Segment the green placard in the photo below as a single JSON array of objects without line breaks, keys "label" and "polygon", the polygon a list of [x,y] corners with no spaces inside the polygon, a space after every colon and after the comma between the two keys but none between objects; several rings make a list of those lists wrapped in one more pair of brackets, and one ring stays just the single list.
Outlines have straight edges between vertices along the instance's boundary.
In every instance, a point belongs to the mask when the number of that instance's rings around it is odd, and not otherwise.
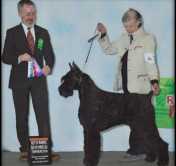
[{"label": "green placard", "polygon": [[174,128],[174,122],[175,124],[174,118],[170,117],[169,114],[169,106],[167,102],[167,97],[170,96],[174,96],[175,88],[174,78],[161,78],[160,81],[160,94],[154,98],[154,103],[156,119],[156,123],[158,128]]}]

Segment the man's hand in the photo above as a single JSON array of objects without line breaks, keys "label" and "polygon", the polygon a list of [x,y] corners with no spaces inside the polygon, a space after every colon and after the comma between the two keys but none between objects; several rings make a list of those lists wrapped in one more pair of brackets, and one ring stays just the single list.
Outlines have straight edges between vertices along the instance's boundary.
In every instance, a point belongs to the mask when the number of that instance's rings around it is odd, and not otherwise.
[{"label": "man's hand", "polygon": [[26,53],[19,55],[19,57],[18,58],[20,62],[27,61],[31,61],[32,60],[31,56],[27,53]]},{"label": "man's hand", "polygon": [[160,89],[159,84],[158,83],[154,83],[153,85],[152,83],[152,90],[154,95],[159,95]]},{"label": "man's hand", "polygon": [[51,71],[50,67],[47,65],[46,65],[42,68],[42,72],[43,72],[46,77]]},{"label": "man's hand", "polygon": [[107,29],[106,28],[102,23],[98,23],[97,26],[97,31],[101,32],[101,34],[103,34],[107,33]]}]

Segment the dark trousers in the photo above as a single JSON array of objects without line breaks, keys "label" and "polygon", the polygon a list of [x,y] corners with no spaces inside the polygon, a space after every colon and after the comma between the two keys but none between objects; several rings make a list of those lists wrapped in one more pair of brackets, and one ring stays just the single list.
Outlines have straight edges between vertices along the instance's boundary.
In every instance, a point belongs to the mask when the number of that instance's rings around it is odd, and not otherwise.
[{"label": "dark trousers", "polygon": [[[132,128],[130,133],[129,140],[129,145],[130,147],[127,152],[128,153],[133,155],[142,154],[144,153],[144,144],[143,140],[139,134],[133,129]],[[122,60],[121,58],[122,66],[121,72],[122,76],[122,82],[124,94],[126,94],[131,93],[128,90],[127,85],[128,81],[127,76],[128,74],[127,69],[128,53],[128,49],[124,54]]]},{"label": "dark trousers", "polygon": [[21,146],[19,151],[27,151],[28,149],[28,143],[29,129],[28,125],[29,113],[29,97],[31,93],[31,95],[32,101],[38,127],[38,130],[39,136],[44,136],[49,138],[49,141],[52,145],[51,136],[50,123],[48,107],[48,94],[46,80],[44,77],[40,77],[42,78],[28,80],[28,81],[24,87],[14,88],[12,90],[13,97],[15,109],[16,117],[16,122],[17,136]]},{"label": "dark trousers", "polygon": [[130,155],[135,155],[144,154],[145,152],[144,146],[144,142],[143,137],[138,134],[137,133],[134,129],[131,129],[130,135],[129,138],[129,150],[128,148],[127,153],[132,154]]}]

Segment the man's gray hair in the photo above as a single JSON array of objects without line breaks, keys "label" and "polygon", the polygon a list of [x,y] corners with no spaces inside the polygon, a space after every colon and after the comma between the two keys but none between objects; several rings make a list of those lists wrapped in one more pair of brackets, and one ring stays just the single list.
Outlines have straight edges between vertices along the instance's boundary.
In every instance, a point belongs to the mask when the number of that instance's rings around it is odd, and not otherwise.
[{"label": "man's gray hair", "polygon": [[35,9],[36,7],[36,6],[34,2],[30,0],[20,0],[17,5],[18,11],[19,13],[20,11],[20,9],[25,5],[30,5],[34,6]]},{"label": "man's gray hair", "polygon": [[139,26],[137,27],[141,27],[143,24],[143,18],[141,14],[136,10],[131,8],[129,8],[124,14],[122,17],[122,22],[124,23],[128,21],[131,17],[131,13],[134,13],[135,15],[136,20],[140,22]]}]

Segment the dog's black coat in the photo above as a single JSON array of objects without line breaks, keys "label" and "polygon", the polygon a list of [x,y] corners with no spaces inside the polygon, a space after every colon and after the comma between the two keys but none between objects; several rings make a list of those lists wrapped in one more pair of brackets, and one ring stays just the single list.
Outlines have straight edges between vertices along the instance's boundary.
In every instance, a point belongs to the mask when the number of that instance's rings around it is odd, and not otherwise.
[{"label": "dog's black coat", "polygon": [[87,166],[96,166],[99,160],[100,154],[101,143],[100,132],[116,125],[125,124],[136,131],[143,141],[145,147],[146,155],[147,153],[146,161],[153,162],[158,157],[158,166],[167,166],[169,162],[168,149],[168,144],[160,138],[155,122],[155,117],[154,110],[153,106],[151,102],[152,93],[147,95],[130,93],[131,94],[122,94],[107,92],[102,90],[97,87],[87,74],[83,73],[73,62],[73,65],[69,64],[71,69],[66,75],[62,77],[61,81],[62,83],[59,88],[60,94],[65,97],[72,96],[73,94],[73,90],[78,90],[79,92],[80,103],[79,112],[79,119],[84,129],[84,153],[85,151],[84,164]]}]

